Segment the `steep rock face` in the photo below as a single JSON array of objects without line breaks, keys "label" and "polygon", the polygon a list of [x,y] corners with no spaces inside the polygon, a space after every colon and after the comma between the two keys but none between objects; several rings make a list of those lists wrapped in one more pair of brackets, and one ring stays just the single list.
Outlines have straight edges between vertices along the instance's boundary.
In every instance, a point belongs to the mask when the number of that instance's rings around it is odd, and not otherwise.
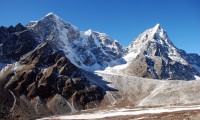
[{"label": "steep rock face", "polygon": [[31,22],[27,24],[27,27],[37,35],[36,39],[40,42],[47,41],[51,41],[53,47],[57,48],[62,49],[71,62],[77,66],[83,69],[90,71],[98,70],[99,69],[103,69],[108,66],[112,66],[116,64],[115,60],[119,59],[122,55],[122,48],[120,44],[116,41],[115,41],[107,35],[103,33],[95,32],[91,30],[84,32],[79,31],[78,28],[63,20],[56,15],[52,13],[50,13],[40,20],[39,21]]},{"label": "steep rock face", "polygon": [[[11,26],[7,28],[2,26],[0,28],[0,64],[7,63],[11,63],[11,61],[15,61],[19,60],[20,57],[30,51],[34,49],[35,46],[36,48],[37,43],[31,31],[29,30],[25,27],[19,23],[15,27]],[[3,66],[0,65],[0,70]]]},{"label": "steep rock face", "polygon": [[[182,50],[180,50],[174,46],[172,42],[170,41],[166,32],[161,28],[159,24],[153,28],[146,31],[140,35],[139,36],[139,37],[134,40],[128,48],[128,54],[134,54],[134,56],[130,62],[131,63],[126,69],[126,70],[128,74],[132,74],[141,77],[145,77],[159,79],[169,79],[190,80],[195,79],[195,76],[200,76],[200,72],[194,68],[191,64],[192,62],[193,64],[193,59],[197,58],[198,56],[191,55],[187,54]],[[198,60],[196,64],[198,67]],[[195,56],[193,57],[190,56]]]},{"label": "steep rock face", "polygon": [[[18,60],[24,54],[30,51],[36,46],[36,42],[31,32],[25,27],[19,23],[14,27],[10,26],[9,28],[4,27],[0,27],[0,56],[1,60],[9,59]],[[28,46],[30,47],[27,47]]]},{"label": "steep rock face", "polygon": [[187,60],[189,64],[199,72],[200,72],[200,56],[197,54],[191,54],[193,53],[188,54],[184,51],[182,49],[181,53],[183,57]]},{"label": "steep rock face", "polygon": [[[78,110],[96,107],[100,102],[103,99],[104,93],[101,88],[87,80],[79,69],[75,66],[66,58],[64,53],[60,50],[56,49],[52,49],[52,46],[46,42],[41,44],[32,51],[24,55],[17,63],[8,65],[0,72],[0,79],[2,87],[0,92],[3,93],[7,92],[6,96],[13,96],[11,100],[11,107],[6,106],[8,109],[7,117],[11,119],[15,117],[19,119],[34,118],[55,114],[61,114],[71,112]],[[8,116],[12,114],[14,116]],[[27,108],[29,109],[27,113]]]}]

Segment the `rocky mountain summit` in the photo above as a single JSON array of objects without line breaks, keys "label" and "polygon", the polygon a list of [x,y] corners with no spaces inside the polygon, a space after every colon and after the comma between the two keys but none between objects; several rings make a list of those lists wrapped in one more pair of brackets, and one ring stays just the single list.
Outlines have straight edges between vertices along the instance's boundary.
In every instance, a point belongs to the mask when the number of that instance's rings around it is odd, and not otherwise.
[{"label": "rocky mountain summit", "polygon": [[41,20],[28,23],[27,26],[30,30],[34,32],[37,37],[38,42],[49,41],[51,41],[53,47],[58,48],[63,50],[72,63],[79,67],[88,71],[92,71],[96,70],[103,69],[108,66],[112,66],[118,63],[112,62],[118,59],[122,56],[122,46],[115,40],[114,40],[104,33],[101,33],[90,30],[86,31],[79,31],[78,28],[67,22],[66,22],[56,15],[52,13],[50,13],[43,18]]},{"label": "rocky mountain summit", "polygon": [[126,49],[126,53],[123,58],[128,62],[125,65],[115,66],[113,68],[109,68],[105,70],[106,72],[119,71],[118,73],[122,71],[124,71],[125,74],[130,75],[141,77],[157,79],[162,79],[183,80],[193,80],[197,78],[200,76],[199,55],[195,54],[188,54],[183,50],[178,49],[170,40],[165,30],[158,24],[156,26],[152,28],[147,30],[143,33],[138,36]]},{"label": "rocky mountain summit", "polygon": [[[138,52],[138,54],[135,59],[133,59],[131,64],[127,69],[131,71],[128,73],[132,73],[138,76],[142,77],[146,77],[158,79],[173,79],[186,80],[195,79],[194,75],[200,76],[200,71],[198,71],[194,68],[192,66],[186,57],[182,53],[183,50],[180,50],[174,46],[172,42],[170,40],[167,34],[159,24],[153,28],[148,30],[143,33],[131,43],[131,44],[128,48],[130,52],[134,51]],[[190,59],[190,55],[186,55],[189,57]]]}]

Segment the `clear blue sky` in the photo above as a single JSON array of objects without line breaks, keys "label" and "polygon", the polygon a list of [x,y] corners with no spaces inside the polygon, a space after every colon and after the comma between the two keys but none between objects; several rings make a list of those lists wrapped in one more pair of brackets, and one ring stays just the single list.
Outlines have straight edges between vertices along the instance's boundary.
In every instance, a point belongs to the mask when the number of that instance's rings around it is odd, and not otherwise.
[{"label": "clear blue sky", "polygon": [[15,25],[19,22],[25,25],[28,22],[32,20],[37,20],[41,18],[48,13],[52,12],[56,14],[65,20],[71,23],[76,26],[81,30],[86,30],[91,28],[93,30],[106,33],[113,38],[118,40],[124,47],[131,43],[132,40],[145,30],[154,26],[158,23],[167,31],[169,36],[171,40],[178,48],[183,49],[187,52],[200,54],[200,0],[137,0],[0,0],[0,25],[7,26],[11,25]]}]

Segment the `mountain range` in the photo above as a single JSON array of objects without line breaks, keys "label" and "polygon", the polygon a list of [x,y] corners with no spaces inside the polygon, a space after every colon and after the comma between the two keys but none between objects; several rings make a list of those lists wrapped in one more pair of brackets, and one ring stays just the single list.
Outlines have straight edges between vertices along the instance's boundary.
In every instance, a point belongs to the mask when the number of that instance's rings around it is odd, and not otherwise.
[{"label": "mountain range", "polygon": [[[109,75],[127,77],[134,77],[144,79],[146,78],[162,80],[198,80],[200,77],[200,56],[197,54],[189,54],[182,50],[177,48],[171,41],[165,30],[158,24],[142,33],[127,47],[122,47],[118,41],[113,39],[106,34],[91,30],[85,31],[81,31],[72,24],[65,21],[53,13],[49,13],[41,19],[37,21],[31,21],[25,26],[19,23],[15,26],[5,27],[1,26],[0,30],[0,97],[1,105],[0,118],[5,119],[22,119],[31,118],[31,119],[58,114],[63,114],[80,110],[93,108],[110,104],[116,103],[116,98],[121,99],[122,95],[116,84],[112,84],[113,81],[105,80]],[[102,77],[97,74],[107,74]]]}]

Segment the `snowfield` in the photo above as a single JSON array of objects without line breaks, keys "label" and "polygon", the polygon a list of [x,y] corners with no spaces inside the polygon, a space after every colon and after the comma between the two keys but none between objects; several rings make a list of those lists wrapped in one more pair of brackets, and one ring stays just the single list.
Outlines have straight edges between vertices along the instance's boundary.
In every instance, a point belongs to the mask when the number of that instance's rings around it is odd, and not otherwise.
[{"label": "snowfield", "polygon": [[196,106],[187,106],[171,107],[164,107],[152,108],[130,109],[118,109],[108,110],[104,110],[92,113],[86,113],[75,115],[56,116],[54,116],[46,118],[39,119],[37,120],[54,119],[63,119],[67,120],[78,119],[86,119],[84,120],[91,119],[97,119],[113,117],[121,116],[134,115],[152,114],[164,113],[167,112],[167,113],[180,111],[189,110],[200,110],[200,105]]}]

